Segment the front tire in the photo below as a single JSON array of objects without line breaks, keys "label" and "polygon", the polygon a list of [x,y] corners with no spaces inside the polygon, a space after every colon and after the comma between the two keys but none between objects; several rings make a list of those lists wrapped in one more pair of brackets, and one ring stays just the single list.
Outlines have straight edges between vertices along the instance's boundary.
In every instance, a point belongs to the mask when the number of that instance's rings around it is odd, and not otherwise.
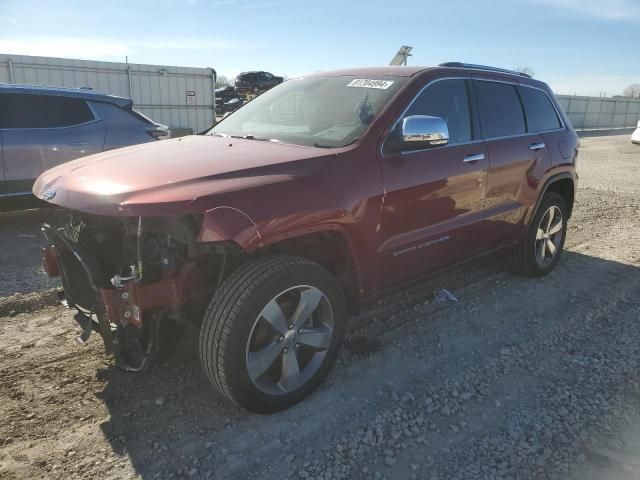
[{"label": "front tire", "polygon": [[556,193],[549,191],[544,197],[528,229],[526,237],[512,252],[511,263],[514,270],[518,273],[534,277],[540,277],[549,274],[559,261],[563,248],[566,236],[568,213],[567,205],[563,197]]},{"label": "front tire", "polygon": [[200,357],[206,375],[222,394],[237,405],[257,413],[270,413],[285,409],[309,396],[326,377],[335,363],[345,334],[345,303],[343,294],[335,278],[324,267],[302,258],[280,255],[260,258],[243,265],[224,282],[213,298],[204,317],[200,333]]}]

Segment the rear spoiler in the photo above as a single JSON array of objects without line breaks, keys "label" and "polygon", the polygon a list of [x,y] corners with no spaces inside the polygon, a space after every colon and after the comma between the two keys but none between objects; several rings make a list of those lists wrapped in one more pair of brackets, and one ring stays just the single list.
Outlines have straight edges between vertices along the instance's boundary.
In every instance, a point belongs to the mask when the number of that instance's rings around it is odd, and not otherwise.
[{"label": "rear spoiler", "polygon": [[128,111],[132,110],[133,106],[133,100],[128,98],[120,97],[116,96],[106,95],[107,96],[102,96],[98,98],[84,98],[87,100],[97,102],[107,103],[111,104]]},{"label": "rear spoiler", "polygon": [[126,110],[131,110],[133,106],[133,100],[131,99],[120,97],[113,97],[114,101],[112,102],[117,105],[117,106]]}]

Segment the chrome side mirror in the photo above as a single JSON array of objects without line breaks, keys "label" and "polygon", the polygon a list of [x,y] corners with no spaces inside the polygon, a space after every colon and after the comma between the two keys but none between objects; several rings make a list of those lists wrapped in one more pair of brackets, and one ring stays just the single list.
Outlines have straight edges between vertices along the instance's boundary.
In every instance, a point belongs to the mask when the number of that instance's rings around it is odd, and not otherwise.
[{"label": "chrome side mirror", "polygon": [[449,133],[446,121],[440,117],[421,115],[406,116],[402,121],[401,130],[401,136],[403,145],[410,149],[415,149],[446,145],[449,140]]}]

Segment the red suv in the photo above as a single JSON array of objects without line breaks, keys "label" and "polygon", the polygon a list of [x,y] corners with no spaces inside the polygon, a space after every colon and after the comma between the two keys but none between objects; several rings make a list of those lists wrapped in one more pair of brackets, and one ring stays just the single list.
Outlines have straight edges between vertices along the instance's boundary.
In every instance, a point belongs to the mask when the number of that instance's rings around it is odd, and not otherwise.
[{"label": "red suv", "polygon": [[218,123],[207,133],[98,154],[51,169],[38,179],[33,193],[61,207],[43,230],[46,237],[45,266],[51,275],[61,275],[68,304],[76,308],[84,342],[95,328],[122,369],[144,371],[162,346],[167,326],[174,332],[191,323],[200,324],[200,355],[205,374],[228,399],[256,413],[278,411],[303,399],[317,387],[335,363],[345,332],[348,310],[389,290],[490,251],[507,248],[517,271],[537,277],[549,273],[559,260],[574,199],[578,138],[548,86],[525,75],[483,66],[452,63],[431,68],[393,67],[337,71],[293,79],[265,93]]}]

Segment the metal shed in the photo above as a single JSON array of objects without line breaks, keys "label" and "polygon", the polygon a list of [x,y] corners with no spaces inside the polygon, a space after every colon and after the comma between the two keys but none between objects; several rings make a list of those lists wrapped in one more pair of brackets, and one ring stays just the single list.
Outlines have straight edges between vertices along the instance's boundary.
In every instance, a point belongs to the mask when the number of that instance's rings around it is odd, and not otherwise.
[{"label": "metal shed", "polygon": [[134,102],[134,108],[156,121],[172,128],[191,128],[195,134],[213,125],[215,117],[215,97],[214,93],[216,73],[213,68],[199,68],[93,61],[31,56],[0,54],[0,83],[11,83],[68,87],[72,88],[87,87],[105,93],[132,98]]}]

